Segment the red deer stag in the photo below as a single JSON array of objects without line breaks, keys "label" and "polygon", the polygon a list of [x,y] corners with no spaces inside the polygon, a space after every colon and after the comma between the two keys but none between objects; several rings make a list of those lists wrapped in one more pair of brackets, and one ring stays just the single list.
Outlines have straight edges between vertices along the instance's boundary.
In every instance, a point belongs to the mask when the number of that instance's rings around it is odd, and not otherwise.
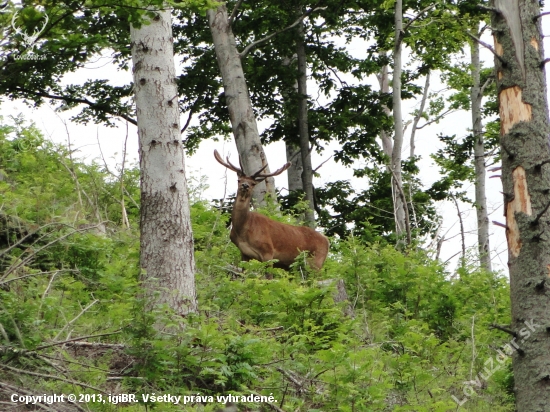
[{"label": "red deer stag", "polygon": [[246,176],[242,170],[230,163],[229,158],[225,163],[216,149],[214,155],[217,161],[227,168],[237,173],[238,177],[238,191],[232,210],[232,227],[230,235],[231,241],[240,249],[243,261],[254,259],[264,262],[274,259],[279,260],[274,266],[288,270],[295,259],[302,251],[307,251],[310,255],[309,263],[314,269],[320,270],[327,256],[329,248],[329,242],[326,237],[310,228],[302,226],[294,226],[278,222],[260,214],[250,211],[250,205],[252,192],[256,184],[269,177],[279,175],[292,164],[288,163],[273,173],[267,174],[260,173],[267,167],[267,165],[250,176]]}]

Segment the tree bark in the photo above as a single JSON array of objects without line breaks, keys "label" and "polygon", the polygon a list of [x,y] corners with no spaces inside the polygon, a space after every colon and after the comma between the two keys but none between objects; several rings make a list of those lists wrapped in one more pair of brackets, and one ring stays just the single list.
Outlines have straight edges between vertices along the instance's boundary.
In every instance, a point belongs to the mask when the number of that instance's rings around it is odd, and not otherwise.
[{"label": "tree bark", "polygon": [[480,83],[480,73],[481,67],[479,55],[479,44],[474,41],[471,45],[471,69],[473,84],[471,91],[471,104],[472,126],[474,141],[475,196],[477,219],[478,249],[479,253],[480,265],[484,270],[492,271],[489,240],[489,220],[487,212],[485,151],[483,129],[481,115],[481,106],[483,95]]},{"label": "tree bark", "polygon": [[[377,77],[380,87],[381,93],[385,94],[389,94],[389,81],[388,66],[384,65],[381,70]],[[380,134],[382,145],[383,152],[391,159],[393,150],[393,143],[391,137],[387,132],[383,130]],[[391,116],[391,110],[385,105],[383,105],[383,109],[386,115],[389,117]],[[385,56],[385,52],[381,53]]]},{"label": "tree bark", "polygon": [[518,412],[550,411],[550,341],[547,328],[550,323],[550,302],[548,298],[550,281],[550,237],[548,232],[550,225],[549,199],[550,183],[550,156],[549,141],[550,131],[545,73],[543,63],[544,57],[539,4],[538,0],[493,0],[491,5],[498,11],[492,13],[491,23],[495,44],[495,67],[501,124],[502,178],[508,247],[512,313],[511,328],[516,334],[518,350],[512,352],[516,408]]},{"label": "tree bark", "polygon": [[[396,228],[396,234],[400,240],[408,231],[406,220],[407,206],[403,200],[403,196],[398,195],[403,191],[402,171],[401,164],[402,157],[403,133],[402,107],[401,90],[402,59],[403,9],[402,0],[396,0],[395,9],[395,34],[394,61],[394,66],[392,84],[393,105],[394,131],[393,147],[390,166],[392,170],[392,181],[394,209],[394,213]],[[399,240],[400,244],[403,241]]]},{"label": "tree bark", "polygon": [[311,228],[315,228],[314,200],[313,187],[312,181],[313,177],[309,137],[308,114],[307,75],[307,59],[305,47],[304,32],[304,25],[302,21],[298,26],[298,31],[296,47],[297,52],[298,72],[298,122],[301,157],[303,170],[302,171],[302,183],[306,201],[308,202],[309,206],[305,213],[305,224]]},{"label": "tree bark", "polygon": [[287,169],[288,181],[288,188],[289,192],[298,191],[303,191],[302,177],[302,173],[303,169],[300,148],[288,141],[285,141],[286,153],[287,162],[291,162],[292,165]]},{"label": "tree bark", "polygon": [[[223,81],[225,94],[234,136],[239,156],[242,163],[243,170],[247,175],[251,175],[267,165],[267,160],[260,139],[256,121],[235,39],[228,21],[228,16],[226,6],[222,5],[215,10],[208,10],[207,14],[212,35],[218,63]],[[266,194],[276,199],[274,179],[270,177],[256,186],[253,193],[254,205],[265,205],[265,198]],[[269,166],[263,172],[269,175]]]},{"label": "tree bark", "polygon": [[[303,191],[302,176],[302,170],[303,170],[300,147],[288,140],[288,135],[285,141],[286,156],[287,162],[291,162],[291,166],[287,169],[288,187],[289,192],[298,191]],[[291,92],[283,88],[281,95],[286,106],[292,107]],[[295,59],[285,57],[282,62],[283,66],[289,66]],[[293,85],[293,93],[298,93],[298,82],[296,78]],[[295,119],[292,119],[292,128],[296,125]]]},{"label": "tree bark", "polygon": [[135,99],[138,131],[141,174],[141,231],[140,264],[142,269],[141,278],[146,296],[154,306],[165,304],[177,313],[183,315],[197,310],[194,274],[194,254],[184,154],[180,133],[178,95],[175,79],[171,15],[169,9],[155,11],[156,15],[148,25],[143,25],[139,28],[130,27],[131,37]]}]

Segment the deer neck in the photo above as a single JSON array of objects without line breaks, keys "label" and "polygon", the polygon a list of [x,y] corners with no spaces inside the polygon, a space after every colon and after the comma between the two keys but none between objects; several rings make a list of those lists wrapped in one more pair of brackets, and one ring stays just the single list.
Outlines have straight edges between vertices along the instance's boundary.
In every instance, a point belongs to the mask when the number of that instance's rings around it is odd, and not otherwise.
[{"label": "deer neck", "polygon": [[241,228],[246,224],[249,218],[250,214],[250,206],[251,198],[250,194],[247,196],[242,196],[239,192],[236,198],[232,211],[232,222],[233,228],[238,231]]}]

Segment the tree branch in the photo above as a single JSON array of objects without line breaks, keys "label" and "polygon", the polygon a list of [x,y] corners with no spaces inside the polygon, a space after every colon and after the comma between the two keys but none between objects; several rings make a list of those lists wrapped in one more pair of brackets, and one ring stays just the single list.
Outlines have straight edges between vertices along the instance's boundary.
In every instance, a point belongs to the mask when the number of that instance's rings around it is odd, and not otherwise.
[{"label": "tree branch", "polygon": [[[29,391],[23,388],[16,386],[3,382],[0,381],[0,389],[4,389],[4,392],[11,393],[17,393],[24,394],[30,396],[36,396],[35,393]],[[38,401],[35,405],[46,411],[53,412],[57,412],[53,409],[52,409],[48,406],[39,402]],[[14,404],[10,402],[10,405],[14,406]]]},{"label": "tree branch", "polygon": [[411,25],[414,21],[415,21],[422,15],[426,12],[428,11],[436,5],[435,3],[431,5],[427,7],[426,7],[419,12],[416,16],[409,20],[405,26],[403,28],[402,32],[404,33]]},{"label": "tree branch", "polygon": [[63,341],[57,342],[53,342],[53,343],[40,346],[34,349],[34,352],[58,345],[62,345],[86,339],[100,337],[109,336],[121,333],[121,332],[120,328],[119,330],[113,332],[100,334],[83,336]]},{"label": "tree branch", "polygon": [[480,89],[479,95],[481,98],[484,94],[486,88],[491,84],[493,80],[493,76],[489,76],[491,77],[488,77]]},{"label": "tree branch", "polygon": [[534,17],[534,20],[536,20],[546,15],[550,15],[550,11],[546,12],[544,12]]},{"label": "tree branch", "polygon": [[414,118],[411,132],[410,143],[410,157],[414,157],[415,143],[415,135],[418,128],[418,123],[424,111],[425,106],[428,96],[428,92],[430,84],[430,71],[428,71],[425,81],[425,85],[421,102],[418,114]]},{"label": "tree branch", "polygon": [[508,328],[507,327],[495,324],[490,324],[489,327],[491,329],[496,329],[507,333],[513,336],[513,337],[517,337],[517,333]]},{"label": "tree branch", "polygon": [[39,373],[20,369],[6,365],[0,365],[0,367],[17,373],[30,375],[47,379],[52,379],[61,381],[90,389],[95,391],[106,395],[107,393],[99,388],[80,382],[69,379],[63,378],[58,376]]},{"label": "tree branch", "polygon": [[454,109],[450,109],[446,111],[432,120],[427,122],[421,126],[416,127],[417,130],[423,129],[425,127],[429,125],[438,121],[446,115],[455,111]]},{"label": "tree branch", "polygon": [[319,10],[323,10],[328,7],[317,7],[307,11],[295,21],[295,22],[288,26],[252,43],[245,47],[245,49],[238,55],[242,59],[249,53],[251,49],[269,40],[279,34],[295,27],[303,20],[314,12]]},{"label": "tree branch", "polygon": [[321,163],[318,167],[313,170],[313,173],[316,173],[317,171],[318,170],[327,162],[334,156],[332,154],[331,156]]},{"label": "tree branch", "polygon": [[81,229],[76,229],[72,232],[68,233],[53,240],[47,244],[41,247],[25,258],[18,263],[13,265],[9,268],[6,271],[2,278],[3,279],[7,278],[8,275],[12,273],[17,269],[23,266],[29,262],[32,258],[34,256],[43,250],[56,243],[76,233],[83,232],[92,228],[95,228],[105,223],[106,222],[101,222],[96,225],[91,226]]},{"label": "tree branch", "polygon": [[238,0],[234,7],[230,16],[228,20],[228,25],[231,26],[232,26],[233,23],[240,7],[243,1],[244,0]]},{"label": "tree branch", "polygon": [[535,218],[531,223],[533,225],[537,225],[540,219],[543,215],[547,211],[550,206],[550,200],[543,209]]},{"label": "tree branch", "polygon": [[493,47],[486,43],[469,32],[466,32],[467,35],[484,47],[491,51],[496,58],[505,66],[507,66],[507,62],[499,55],[496,52]]},{"label": "tree branch", "polygon": [[117,116],[127,121],[132,124],[137,126],[137,121],[132,118],[124,113],[120,113],[114,112],[100,108],[98,104],[87,99],[75,98],[64,96],[53,95],[48,93],[30,90],[20,87],[15,87],[18,91],[40,97],[49,98],[51,99],[65,101],[69,103],[84,104],[101,111],[112,115]]}]

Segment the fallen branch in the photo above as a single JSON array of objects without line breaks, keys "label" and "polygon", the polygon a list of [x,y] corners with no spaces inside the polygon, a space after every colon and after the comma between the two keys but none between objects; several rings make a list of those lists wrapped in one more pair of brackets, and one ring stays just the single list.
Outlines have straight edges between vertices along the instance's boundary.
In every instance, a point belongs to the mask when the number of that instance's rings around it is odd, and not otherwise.
[{"label": "fallen branch", "polygon": [[103,394],[107,395],[107,393],[101,389],[84,383],[83,382],[75,381],[71,379],[63,378],[58,376],[39,373],[37,372],[33,372],[16,368],[6,365],[0,365],[0,369],[1,368],[17,373],[24,374],[32,376],[40,377],[46,379],[52,379],[62,381],[71,384],[87,388]]},{"label": "fallen branch", "polygon": [[121,332],[120,328],[119,330],[113,332],[101,334],[83,336],[67,340],[66,341],[54,342],[50,344],[40,346],[34,349],[34,351],[37,351],[45,349],[54,346],[67,344],[71,342],[74,342],[91,338],[107,336],[109,336],[121,333]]}]

